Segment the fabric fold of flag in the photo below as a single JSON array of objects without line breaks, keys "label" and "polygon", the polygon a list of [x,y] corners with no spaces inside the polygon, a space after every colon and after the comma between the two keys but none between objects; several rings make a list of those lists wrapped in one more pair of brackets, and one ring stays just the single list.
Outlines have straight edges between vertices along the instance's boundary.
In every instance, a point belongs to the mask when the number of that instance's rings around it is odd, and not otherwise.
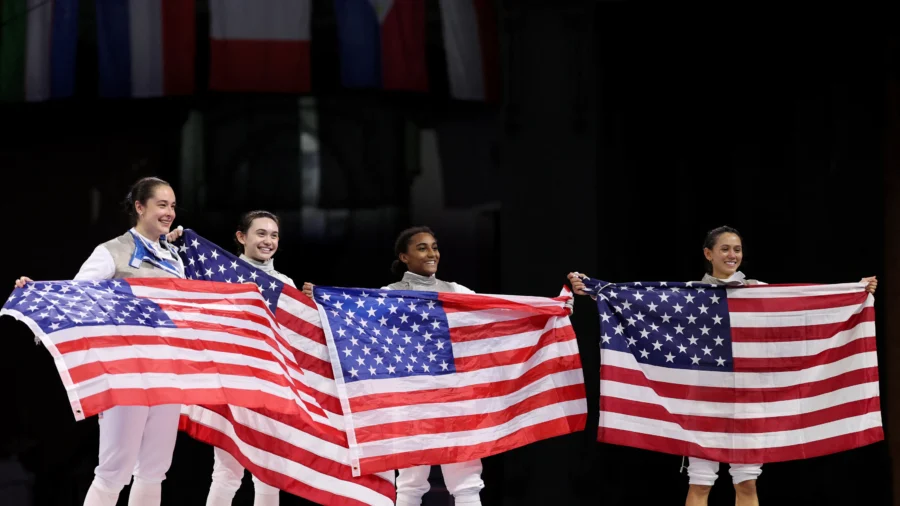
[{"label": "fabric fold of flag", "polygon": [[320,504],[334,506],[361,506],[366,505],[393,506],[394,497],[393,472],[354,478],[347,463],[346,439],[338,432],[329,437],[319,432],[306,421],[297,417],[285,416],[263,410],[253,410],[231,406],[183,406],[179,428],[194,438],[225,450],[233,456],[256,477],[269,485]]},{"label": "fabric fold of flag", "polygon": [[184,260],[186,276],[193,279],[216,281],[257,288],[273,313],[281,334],[286,341],[303,375],[299,380],[310,399],[305,413],[284,415],[267,409],[250,409],[234,406],[196,405],[183,407],[179,428],[194,438],[225,450],[265,483],[321,504],[336,506],[393,506],[395,495],[393,472],[356,476],[352,468],[342,413],[317,310],[312,300],[294,287],[287,285],[246,263],[227,251],[187,229],[179,241],[179,254]]},{"label": "fabric fold of flag", "polygon": [[866,293],[863,283],[824,285],[765,285],[727,287],[695,283],[638,282],[614,284],[588,279],[586,291],[596,295],[601,321],[601,351],[599,441],[728,463],[764,463],[810,458],[865,446],[884,439],[881,418],[875,333],[874,297]]},{"label": "fabric fold of flag", "polygon": [[345,424],[354,471],[363,474],[420,465],[462,462],[493,455],[537,441],[582,430],[586,422],[586,400],[579,352],[565,304],[570,295],[553,298],[354,289],[317,286],[315,298],[327,342]]}]

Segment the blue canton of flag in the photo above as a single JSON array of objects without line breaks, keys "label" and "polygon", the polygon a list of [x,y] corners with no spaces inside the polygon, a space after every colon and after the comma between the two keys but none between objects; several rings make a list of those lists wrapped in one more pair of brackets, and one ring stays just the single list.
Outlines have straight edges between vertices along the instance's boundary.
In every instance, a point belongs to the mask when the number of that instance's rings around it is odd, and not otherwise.
[{"label": "blue canton of flag", "polygon": [[435,376],[455,373],[455,369],[447,317],[436,292],[367,290],[325,287],[317,286],[314,290],[315,301],[321,306],[320,312],[326,321],[325,332],[331,334],[338,355],[345,382],[384,378],[416,376]]},{"label": "blue canton of flag", "polygon": [[283,289],[284,283],[256,268],[213,243],[203,238],[190,229],[185,229],[181,238],[175,242],[185,266],[185,277],[189,279],[233,283],[255,283],[260,289],[264,298],[272,313],[276,312],[277,302]]},{"label": "blue canton of flag", "polygon": [[20,314],[29,318],[46,334],[74,327],[121,325],[137,325],[149,327],[175,327],[174,323],[158,305],[149,300],[136,297],[125,280],[104,280],[100,281],[53,281],[28,283],[26,287],[15,289],[2,308]]},{"label": "blue canton of flag", "polygon": [[588,278],[584,280],[586,287],[585,292],[596,296],[601,320],[601,348],[631,353],[639,362],[662,367],[703,370],[733,371],[732,342],[726,287],[697,283],[638,282],[614,284]]}]

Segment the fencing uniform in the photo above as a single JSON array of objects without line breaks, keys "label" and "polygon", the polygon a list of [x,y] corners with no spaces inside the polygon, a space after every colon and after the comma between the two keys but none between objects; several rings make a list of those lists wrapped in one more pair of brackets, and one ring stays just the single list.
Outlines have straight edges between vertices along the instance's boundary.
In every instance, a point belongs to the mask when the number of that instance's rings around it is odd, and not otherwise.
[{"label": "fencing uniform", "polygon": [[[696,485],[712,486],[716,480],[720,464],[713,461],[689,456],[689,465],[688,470],[689,484]],[[762,464],[730,464],[730,474],[735,485],[750,480],[756,480],[762,472]],[[745,279],[744,274],[739,271],[727,279],[719,279],[707,274],[702,278],[701,283],[736,286],[742,285],[765,284],[758,281]]]},{"label": "fencing uniform", "polygon": [[[212,482],[206,504],[208,506],[231,506],[234,497],[241,484],[244,474],[244,468],[231,454],[219,448],[214,448],[214,466],[212,476]],[[277,506],[279,502],[279,490],[261,481],[253,475],[252,479],[254,486],[254,506]],[[265,262],[260,262],[242,254],[240,259],[271,276],[291,286],[296,287],[292,279],[274,269],[274,263],[272,259]]]},{"label": "fencing uniform", "polygon": [[[453,495],[456,505],[481,506],[479,491],[485,487],[481,477],[482,465],[480,459],[467,462],[441,465],[441,470],[449,493]],[[400,470],[397,480],[397,506],[419,506],[423,495],[431,488],[428,480],[431,466],[424,465]],[[408,290],[442,292],[476,293],[460,284],[440,280],[433,276],[427,277],[407,272],[400,281],[382,288],[390,290]]]},{"label": "fencing uniform", "polygon": [[[129,497],[129,506],[159,506],[161,498],[161,484],[170,465],[177,435],[181,405],[169,404],[154,406],[115,406],[99,415],[100,438],[99,449],[99,463],[95,470],[95,476],[84,502],[84,506],[115,506],[122,488],[134,478]],[[130,278],[184,278],[184,266],[175,248],[164,241],[145,238],[133,228],[124,234],[97,247],[75,276],[74,280],[100,280]]]}]

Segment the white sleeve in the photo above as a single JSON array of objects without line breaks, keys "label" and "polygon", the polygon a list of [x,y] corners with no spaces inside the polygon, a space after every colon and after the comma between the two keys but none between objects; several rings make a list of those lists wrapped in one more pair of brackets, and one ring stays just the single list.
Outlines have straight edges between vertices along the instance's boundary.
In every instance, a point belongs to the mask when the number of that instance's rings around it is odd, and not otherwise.
[{"label": "white sleeve", "polygon": [[284,276],[285,278],[285,283],[295,288],[297,288],[296,284],[295,283],[290,277],[286,276]]},{"label": "white sleeve", "polygon": [[460,284],[453,282],[449,283],[454,287],[454,292],[456,293],[471,294],[475,294],[476,292]]},{"label": "white sleeve", "polygon": [[115,263],[111,254],[108,249],[102,246],[97,246],[89,257],[81,267],[79,271],[73,279],[76,280],[104,280],[111,279],[115,274]]}]

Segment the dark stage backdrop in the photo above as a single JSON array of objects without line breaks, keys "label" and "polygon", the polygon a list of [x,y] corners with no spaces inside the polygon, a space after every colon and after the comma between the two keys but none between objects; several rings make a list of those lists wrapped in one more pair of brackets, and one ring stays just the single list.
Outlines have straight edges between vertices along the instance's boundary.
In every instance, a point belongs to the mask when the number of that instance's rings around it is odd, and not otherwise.
[{"label": "dark stage backdrop", "polygon": [[[898,324],[884,321],[900,290],[897,257],[897,220],[898,39],[893,33],[716,27],[696,23],[648,20],[626,3],[507,1],[502,19],[506,99],[501,107],[472,108],[439,101],[322,91],[318,108],[325,182],[343,184],[319,204],[363,213],[377,207],[389,209],[379,218],[339,221],[342,235],[306,237],[300,224],[286,234],[278,266],[297,280],[366,285],[384,284],[393,236],[414,215],[408,189],[419,172],[408,128],[435,130],[440,146],[474,146],[471,157],[442,153],[445,208],[438,217],[444,252],[441,274],[481,292],[555,294],[570,269],[613,281],[698,279],[702,275],[701,246],[706,230],[725,223],[737,227],[745,235],[745,273],[768,282],[843,282],[885,273],[877,303],[882,378],[899,377],[888,357],[897,354]],[[0,108],[6,131],[0,140],[5,196],[0,207],[8,223],[0,281],[25,274],[42,279],[69,279],[96,244],[120,233],[127,226],[117,207],[130,182],[149,173],[171,180],[181,192],[182,126],[193,108],[214,114],[227,109],[229,98],[200,99],[40,104]],[[598,393],[597,313],[589,299],[581,298],[573,318],[581,348],[591,411],[586,432],[542,442],[485,460],[485,506],[682,504],[688,486],[679,457],[594,443]],[[0,419],[0,460],[14,456],[30,474],[35,505],[80,505],[96,464],[97,420],[74,423],[59,380],[46,351],[33,345],[25,326],[1,319],[0,384],[4,384],[6,411]],[[758,486],[762,504],[890,504],[892,471],[887,442],[805,461],[766,465]],[[220,197],[239,190],[242,206],[266,207],[272,198],[287,211],[290,198],[282,191],[248,189],[221,155],[222,145],[205,145],[208,172],[193,179],[178,221],[223,244],[239,211]],[[163,504],[204,504],[213,454],[208,447],[181,436],[164,487]],[[262,127],[257,158],[247,156],[251,169],[265,165],[267,179],[297,184],[289,166],[277,168],[271,151],[300,149]],[[709,504],[734,504],[730,481],[724,469]],[[456,212],[487,204],[478,228],[459,223]],[[376,125],[355,119],[350,109],[384,116]],[[883,414],[897,390],[882,379]],[[252,505],[252,491],[247,483],[233,504]],[[376,150],[365,142],[379,125],[384,140]],[[304,503],[284,494],[283,505]],[[372,172],[377,169],[379,190],[373,191]],[[229,106],[246,109],[243,96]],[[491,140],[474,145],[473,135]],[[284,122],[281,131],[301,128]],[[885,418],[888,439],[895,434]]]}]

